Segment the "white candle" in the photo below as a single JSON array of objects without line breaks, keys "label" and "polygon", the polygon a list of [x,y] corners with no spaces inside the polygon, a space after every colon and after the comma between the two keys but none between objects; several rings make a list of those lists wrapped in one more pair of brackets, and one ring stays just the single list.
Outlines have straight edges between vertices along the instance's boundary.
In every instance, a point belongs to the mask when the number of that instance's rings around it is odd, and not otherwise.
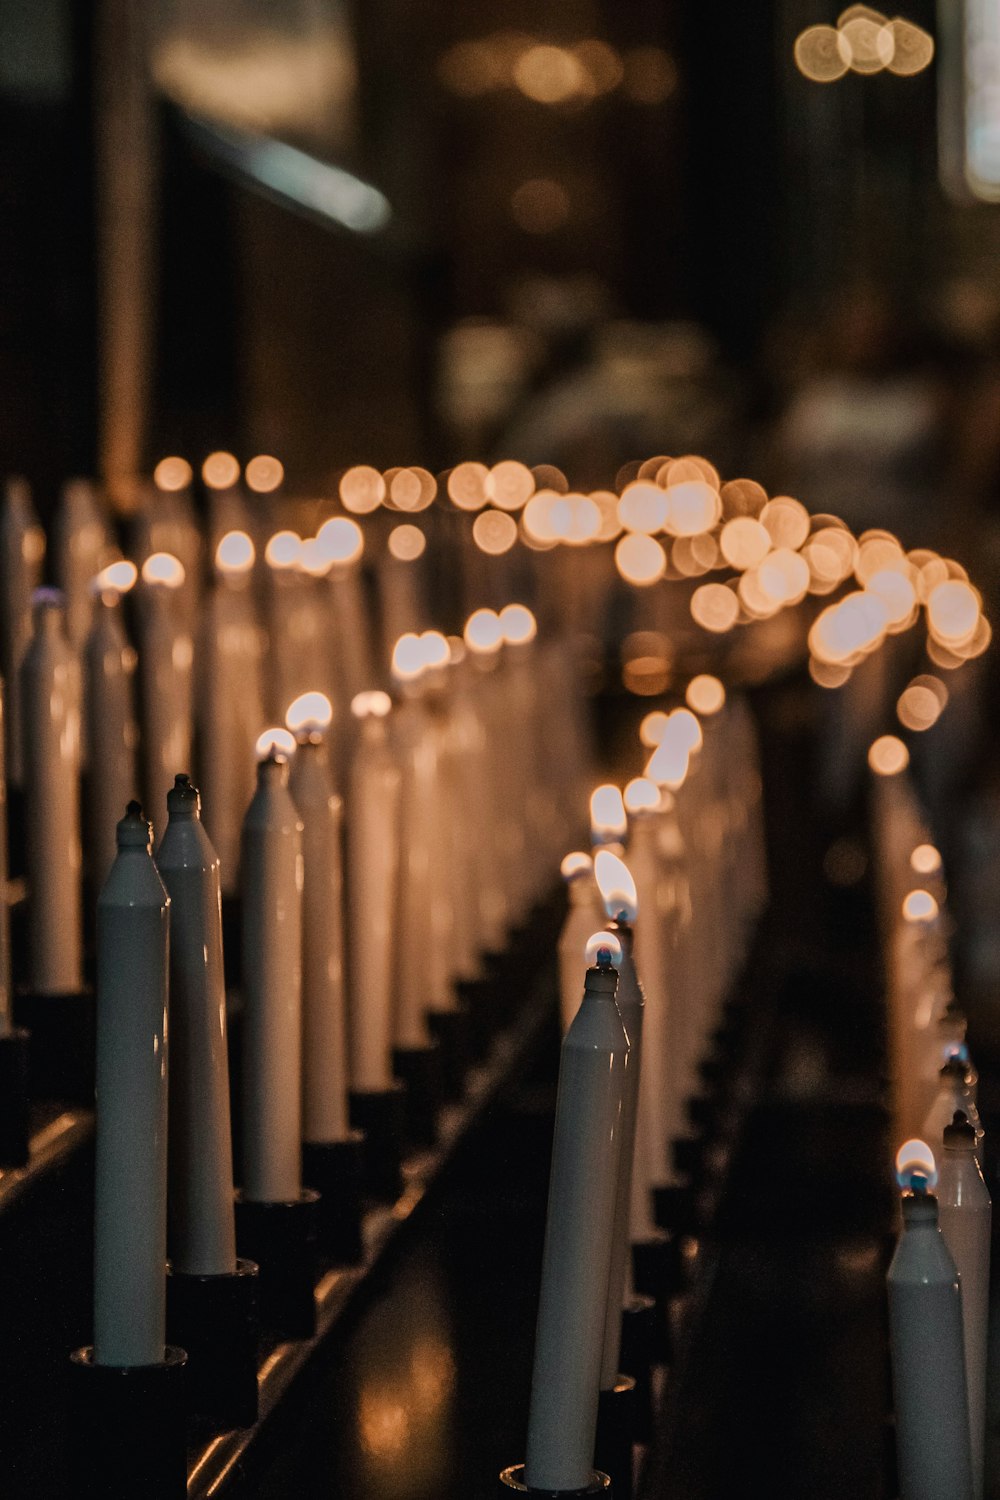
[{"label": "white candle", "polygon": [[297,698],[288,709],[285,721],[298,740],[290,775],[290,790],[303,825],[302,849],[304,867],[302,989],[303,1031],[302,1107],[303,1139],[310,1143],[328,1143],[345,1139],[349,1129],[347,1098],[347,1041],[344,987],[341,846],[342,807],[331,780],[326,734],[332,719],[332,707],[326,695],[312,691]]},{"label": "white candle", "polygon": [[34,610],[34,636],[23,663],[22,682],[26,789],[27,855],[29,883],[30,986],[36,994],[76,993],[82,986],[81,851],[79,782],[80,764],[79,661],[65,637],[63,597],[55,590],[38,590]]},{"label": "white candle", "polygon": [[91,886],[99,890],[116,857],[115,823],[117,812],[138,794],[137,746],[138,734],[135,713],[136,652],[127,639],[120,603],[121,596],[133,586],[137,575],[134,564],[123,561],[109,565],[94,581],[97,603],[84,651],[84,692],[86,759],[91,770],[87,788],[87,859]]},{"label": "white candle", "polygon": [[65,595],[68,639],[77,652],[81,652],[90,626],[93,603],[90,584],[108,559],[111,548],[104,515],[93,485],[88,481],[75,478],[64,485],[52,522],[54,562],[57,580]]},{"label": "white candle", "polygon": [[139,668],[142,736],[141,741],[145,804],[159,837],[167,825],[166,794],[176,774],[185,772],[192,762],[193,719],[193,647],[191,637],[179,617],[175,596],[183,581],[184,571],[178,559],[167,553],[155,553],[143,562],[140,620],[140,653]]},{"label": "white candle", "polygon": [[418,681],[424,670],[423,649],[418,636],[402,636],[393,651],[393,674],[407,696],[401,704],[395,721],[398,764],[401,770],[399,900],[394,965],[395,1002],[394,1043],[403,1048],[422,1048],[430,1044],[425,1013],[429,1002],[429,985],[424,965],[412,962],[412,955],[423,950],[431,930],[432,897],[431,868],[436,767],[434,746],[425,731],[424,709],[416,694]]},{"label": "white candle", "polygon": [[938,1090],[931,1108],[923,1122],[921,1133],[922,1138],[929,1142],[932,1150],[940,1151],[945,1128],[952,1123],[956,1111],[963,1111],[976,1131],[978,1152],[981,1157],[984,1132],[979,1114],[967,1082],[968,1064],[965,1058],[957,1055],[948,1058],[940,1070]]},{"label": "white candle", "polygon": [[591,1479],[621,1140],[620,1125],[628,1042],[614,998],[618,982],[611,960],[620,961],[621,947],[614,935],[602,934],[590,946],[599,966],[587,970],[582,1005],[562,1044],[526,1451],[525,1481],[530,1490],[560,1491],[585,1489]]},{"label": "white candle", "polygon": [[900,1493],[907,1500],[974,1500],[960,1290],[957,1270],[939,1229],[937,1199],[927,1189],[937,1180],[933,1160],[922,1142],[907,1142],[896,1159],[900,1180],[915,1190],[903,1194],[903,1228],[888,1275],[889,1316]]},{"label": "white candle", "polygon": [[937,1191],[940,1229],[960,1277],[974,1490],[978,1500],[982,1499],[983,1485],[990,1276],[991,1200],[976,1154],[976,1134],[967,1117],[957,1115],[944,1131]]},{"label": "white candle", "polygon": [[320,678],[324,657],[323,645],[324,629],[323,612],[314,585],[315,581],[303,567],[303,542],[297,533],[286,529],[269,538],[265,552],[269,658],[268,667],[269,707],[274,716],[282,718],[291,700]]},{"label": "white candle", "polygon": [[396,901],[398,874],[400,775],[389,749],[385,721],[392,704],[384,692],[365,692],[352,701],[352,713],[361,726],[351,767],[348,797],[347,881],[350,917],[349,930],[355,939],[350,967],[349,1038],[351,1086],[356,1090],[383,1091],[392,1085],[391,1055],[393,1023],[392,1004]]},{"label": "white candle", "polygon": [[455,813],[454,783],[451,779],[445,697],[450,653],[446,638],[438,631],[424,631],[420,638],[423,666],[420,681],[423,713],[422,726],[430,768],[427,798],[423,804],[428,850],[428,898],[430,925],[425,941],[428,1010],[439,1012],[454,1011],[458,1002],[454,985],[454,895],[452,880],[453,841],[452,830]]},{"label": "white candle", "polygon": [[154,1365],[164,1359],[167,1170],[167,1047],[169,900],[151,857],[151,829],[134,801],[117,827],[118,856],[97,903],[97,1026],[94,1305],[94,1356],[96,1364],[118,1367]]},{"label": "white candle", "polygon": [[568,854],[561,863],[561,874],[567,886],[568,908],[558,942],[561,1029],[564,1035],[579,1009],[580,982],[586,944],[596,919],[603,916],[593,876],[593,864],[590,856],[582,852]]},{"label": "white candle", "polygon": [[0,511],[0,669],[6,688],[6,741],[8,778],[11,785],[21,787],[24,783],[21,677],[23,661],[32,636],[31,598],[34,591],[41,583],[45,548],[45,534],[38,522],[27,483],[20,479],[10,479],[5,486],[3,507]]},{"label": "white candle", "polygon": [[268,745],[283,744],[290,754],[295,743],[285,730],[263,736],[259,745],[265,757],[258,765],[256,791],[245,816],[242,835],[243,1065],[243,1125],[242,1182],[244,1194],[249,1201],[285,1202],[298,1200],[301,1189],[301,1118],[302,825],[289,790],[288,761]]},{"label": "white candle", "polygon": [[475,843],[478,854],[477,900],[480,950],[497,952],[504,944],[509,914],[504,865],[504,839],[500,789],[494,771],[499,752],[493,724],[491,706],[501,645],[501,629],[498,616],[491,610],[475,610],[465,624],[463,640],[468,655],[463,678],[468,708],[468,726],[476,759],[466,763],[465,797],[474,796],[480,826]]},{"label": "white candle", "polygon": [[157,853],[157,864],[171,900],[170,970],[169,1249],[173,1269],[186,1275],[230,1275],[236,1269],[229,1083],[219,861],[200,819],[200,795],[187,776],[179,775],[167,796],[169,820]]},{"label": "white candle", "polygon": [[361,560],[364,548],[364,537],[360,526],[348,517],[338,516],[325,521],[318,529],[315,540],[317,550],[329,562],[326,584],[333,635],[338,707],[349,704],[375,680],[370,628],[361,575]]}]

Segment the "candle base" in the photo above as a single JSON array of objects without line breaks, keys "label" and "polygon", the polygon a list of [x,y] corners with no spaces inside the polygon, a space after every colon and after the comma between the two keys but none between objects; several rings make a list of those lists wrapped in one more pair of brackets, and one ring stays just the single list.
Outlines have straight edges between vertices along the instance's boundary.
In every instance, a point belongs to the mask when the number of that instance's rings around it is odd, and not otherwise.
[{"label": "candle base", "polygon": [[320,1256],[338,1265],[356,1265],[364,1259],[362,1232],[362,1204],[365,1138],[360,1131],[352,1131],[344,1140],[323,1143],[303,1142],[303,1180],[319,1193],[317,1228]]},{"label": "candle base", "polygon": [[662,1229],[679,1233],[693,1232],[696,1223],[694,1187],[688,1183],[658,1185],[652,1189],[654,1218],[657,1225]]},{"label": "candle base", "polygon": [[438,1138],[438,1116],[443,1094],[443,1066],[440,1046],[435,1041],[425,1047],[397,1047],[393,1049],[392,1059],[393,1073],[405,1086],[405,1135],[407,1144],[415,1148],[434,1147]]},{"label": "candle base", "polygon": [[308,1339],[316,1334],[315,1285],[318,1273],[317,1234],[318,1192],[304,1188],[298,1199],[284,1202],[257,1202],[246,1199],[240,1191],[236,1196],[236,1221],[237,1243],[240,1254],[258,1264],[261,1323],[265,1330],[283,1339]]},{"label": "candle base", "polygon": [[162,1364],[124,1368],[96,1365],[90,1347],[77,1350],[70,1356],[68,1368],[68,1409],[69,1449],[73,1461],[72,1493],[82,1500],[182,1500],[186,1495],[186,1408],[187,1356],[183,1349],[168,1347]]},{"label": "candle base", "polygon": [[549,1500],[570,1500],[570,1497],[591,1497],[591,1500],[612,1500],[612,1491],[611,1480],[607,1473],[596,1470],[592,1473],[591,1483],[585,1489],[561,1491],[529,1489],[524,1482],[524,1464],[518,1464],[502,1470],[498,1478],[498,1500],[511,1500],[511,1492],[542,1497],[549,1497]]},{"label": "candle base", "polygon": [[656,1304],[652,1297],[638,1295],[629,1299],[623,1309],[620,1360],[622,1372],[632,1377],[635,1383],[634,1404],[634,1436],[636,1442],[646,1444],[652,1437],[653,1413],[652,1365],[655,1361],[656,1327]]},{"label": "candle base", "polygon": [[468,1011],[464,1008],[451,1010],[431,1010],[426,1013],[429,1031],[440,1049],[443,1095],[446,1100],[452,1101],[460,1099],[464,1092],[466,1074],[471,1062],[471,1027]]},{"label": "candle base", "polygon": [[365,1194],[377,1202],[394,1202],[402,1192],[403,1180],[401,1167],[405,1129],[405,1088],[398,1083],[387,1089],[350,1091],[349,1096],[349,1116],[352,1127],[363,1132],[365,1139],[363,1165]]},{"label": "candle base", "polygon": [[219,1431],[252,1426],[258,1418],[257,1349],[259,1333],[259,1270],[254,1262],[240,1259],[235,1272],[204,1276],[178,1272],[168,1265],[167,1288],[167,1336],[189,1352],[188,1381],[191,1412]]},{"label": "candle base", "polygon": [[631,1247],[634,1287],[640,1295],[653,1298],[655,1306],[654,1340],[653,1355],[660,1363],[670,1363],[672,1352],[670,1303],[683,1289],[683,1264],[678,1236],[665,1234],[633,1243]]},{"label": "candle base", "polygon": [[26,1164],[29,1157],[28,1079],[29,1075],[29,1033],[22,1029],[14,1029],[0,1036],[0,1168],[16,1168]]},{"label": "candle base", "polygon": [[633,1489],[633,1455],[635,1416],[635,1381],[631,1376],[620,1374],[612,1388],[601,1391],[599,1397],[594,1460],[598,1470],[609,1475],[616,1500],[631,1500]]},{"label": "candle base", "polygon": [[31,1097],[60,1100],[87,1107],[94,1107],[96,1043],[96,1006],[93,990],[54,994],[21,993],[14,1000],[15,1021],[30,1033],[29,1064],[29,1089]]}]

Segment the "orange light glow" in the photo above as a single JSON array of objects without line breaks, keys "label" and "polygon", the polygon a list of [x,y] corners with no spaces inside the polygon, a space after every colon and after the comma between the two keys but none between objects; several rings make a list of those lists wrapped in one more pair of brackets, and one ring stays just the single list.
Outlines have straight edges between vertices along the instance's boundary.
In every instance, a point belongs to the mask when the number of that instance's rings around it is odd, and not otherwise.
[{"label": "orange light glow", "polygon": [[175,492],[185,489],[190,485],[193,475],[192,467],[183,457],[171,456],[163,459],[155,466],[153,477],[156,487],[165,492]]},{"label": "orange light glow", "polygon": [[585,948],[585,960],[588,967],[594,966],[601,962],[608,963],[616,969],[620,969],[623,953],[621,942],[615,934],[601,930],[590,937]]},{"label": "orange light glow", "polygon": [[939,911],[938,903],[931,893],[923,889],[916,889],[907,894],[902,904],[902,915],[907,922],[930,922],[937,918]]},{"label": "orange light glow", "polygon": [[514,460],[505,460],[496,464],[490,469],[486,483],[490,498],[495,506],[504,511],[518,511],[525,505],[535,491],[535,481],[531,470],[521,463]]},{"label": "orange light glow", "polygon": [[419,636],[412,632],[407,632],[396,641],[392,653],[391,668],[392,676],[399,682],[411,682],[420,677],[425,668],[425,647]]},{"label": "orange light glow", "polygon": [[761,590],[768,599],[780,605],[791,605],[803,599],[809,587],[810,576],[807,562],[799,553],[787,547],[778,547],[767,556],[757,569],[757,576]]},{"label": "orange light glow", "polygon": [[378,470],[368,465],[358,465],[347,470],[340,480],[339,491],[341,502],[346,510],[354,514],[367,514],[375,511],[384,501],[386,492],[385,483],[381,474]]},{"label": "orange light glow", "polygon": [[708,674],[700,674],[689,682],[685,695],[686,702],[691,709],[703,716],[710,716],[720,711],[726,702],[725,686],[718,678]]},{"label": "orange light glow", "polygon": [[491,609],[481,608],[471,614],[465,624],[463,638],[467,649],[476,654],[489,654],[499,650],[503,642],[503,631],[498,614]]},{"label": "orange light glow", "polygon": [[253,541],[245,531],[235,530],[226,533],[220,540],[217,546],[215,556],[215,568],[224,575],[240,575],[249,572],[253,567],[256,555]]},{"label": "orange light glow", "polygon": [[487,489],[490,471],[484,464],[472,461],[460,463],[450,471],[447,481],[447,492],[454,505],[462,510],[471,511],[479,510],[486,504],[489,497]]},{"label": "orange light glow", "polygon": [[354,717],[360,719],[368,717],[383,718],[389,714],[392,706],[392,700],[386,692],[379,690],[368,690],[356,694],[351,701],[351,712]]},{"label": "orange light glow", "polygon": [[979,622],[980,604],[976,591],[967,583],[954,578],[937,584],[930,592],[927,601],[928,626],[937,640],[953,649],[971,639]]},{"label": "orange light glow", "polygon": [[173,555],[165,552],[157,552],[150,555],[143,563],[141,573],[143,583],[161,585],[176,590],[183,585],[185,577],[185,569],[179,559]]},{"label": "orange light glow", "polygon": [[392,557],[399,561],[410,562],[420,557],[426,549],[426,537],[420,528],[412,524],[405,523],[392,528],[387,541],[388,550]]},{"label": "orange light glow", "polygon": [[130,591],[138,578],[138,571],[134,563],[123,559],[110,564],[101,570],[92,581],[92,591],[101,594],[107,593],[121,595]]},{"label": "orange light glow", "polygon": [[891,776],[901,773],[909,765],[909,752],[904,742],[894,735],[883,735],[876,739],[869,748],[868,763],[871,770],[880,776]]},{"label": "orange light glow", "polygon": [[280,727],[272,727],[265,730],[256,741],[255,752],[258,760],[264,760],[273,755],[277,758],[286,758],[295,753],[296,745],[294,737],[287,729]]},{"label": "orange light glow", "polygon": [[512,516],[503,511],[487,509],[476,515],[472,528],[473,539],[479,550],[489,556],[499,556],[509,551],[517,541],[518,533],[517,524]]},{"label": "orange light glow", "polygon": [[668,503],[667,495],[656,485],[647,481],[638,481],[626,486],[618,503],[617,517],[620,524],[626,531],[651,534],[661,529],[667,519]]},{"label": "orange light glow", "polygon": [[666,571],[667,558],[663,548],[654,538],[638,531],[623,536],[616,545],[614,556],[616,566],[621,577],[627,582],[637,587],[647,587],[659,581]]},{"label": "orange light glow", "polygon": [[928,1185],[931,1189],[936,1185],[938,1175],[934,1155],[929,1145],[921,1139],[910,1139],[903,1143],[897,1151],[895,1161],[897,1178],[901,1186],[908,1186],[911,1176],[918,1175],[926,1179]]},{"label": "orange light glow", "polygon": [[527,47],[516,59],[513,70],[513,81],[523,94],[536,102],[548,105],[563,103],[574,97],[587,83],[586,75],[577,55],[559,46],[539,44]]},{"label": "orange light glow", "polygon": [[719,542],[722,555],[731,566],[742,571],[759,565],[770,551],[772,543],[771,535],[761,522],[749,516],[739,516],[725,523],[721,531]]},{"label": "orange light glow", "polygon": [[638,777],[629,781],[624,790],[623,798],[627,814],[631,817],[641,816],[658,810],[660,806],[660,790],[650,778]]},{"label": "orange light glow", "polygon": [[533,640],[537,634],[537,623],[531,610],[520,604],[513,603],[506,606],[500,611],[499,619],[504,641],[509,644],[526,644]]},{"label": "orange light glow", "polygon": [[212,452],[204,461],[201,472],[203,481],[208,488],[219,490],[229,489],[237,484],[240,476],[240,466],[234,455],[225,451]]},{"label": "orange light glow", "polygon": [[592,843],[616,842],[624,840],[627,833],[627,821],[623,797],[620,789],[612,784],[602,784],[593,791],[590,800],[590,816]]},{"label": "orange light glow", "polygon": [[345,565],[355,562],[362,556],[364,545],[363,532],[357,523],[346,517],[333,517],[324,522],[320,527],[314,539],[317,551],[328,560],[330,565],[338,564]]},{"label": "orange light glow", "polygon": [[828,25],[815,25],[807,28],[797,36],[794,46],[794,59],[799,71],[808,79],[814,82],[825,83],[833,82],[843,77],[849,69],[849,63],[841,54],[837,29]]},{"label": "orange light glow", "polygon": [[303,546],[302,538],[295,532],[290,530],[283,530],[276,533],[268,540],[265,550],[265,562],[274,570],[286,570],[296,568],[301,562]]},{"label": "orange light glow", "polygon": [[426,670],[438,670],[450,664],[451,655],[450,648],[447,639],[440,631],[430,629],[422,632],[419,638],[422,654],[423,665]]},{"label": "orange light glow", "polygon": [[723,518],[727,520],[741,516],[759,517],[767,502],[768,496],[763,487],[755,481],[745,478],[739,478],[723,483],[720,492]]},{"label": "orange light glow", "polygon": [[269,455],[257,455],[249,461],[245,470],[245,480],[248,488],[257,493],[273,493],[284,481],[284,467],[278,459]]},{"label": "orange light glow", "polygon": [[639,736],[641,743],[648,747],[654,747],[660,744],[669,721],[669,716],[661,710],[656,710],[645,715],[640,724],[639,731]]},{"label": "orange light glow", "polygon": [[687,746],[675,736],[666,731],[646,766],[644,775],[659,785],[673,791],[678,790],[683,784],[688,774],[690,755]]},{"label": "orange light glow", "polygon": [[689,708],[675,709],[669,716],[665,737],[672,737],[690,753],[697,753],[703,746],[703,733],[698,718]]},{"label": "orange light glow", "polygon": [[[887,66],[890,72],[899,76],[913,76],[928,67],[934,58],[935,46],[933,39],[924,29],[896,16],[884,29],[891,33],[891,53]],[[887,51],[890,43],[885,43]]]},{"label": "orange light glow", "polygon": [[760,516],[760,521],[768,533],[774,548],[788,548],[795,550],[801,548],[808,538],[810,529],[810,518],[805,506],[790,496],[778,496],[767,502]]},{"label": "orange light glow", "polygon": [[594,874],[608,920],[622,920],[629,923],[635,922],[638,914],[638,902],[635,881],[628,867],[622,859],[606,849],[599,849],[594,857]]},{"label": "orange light glow", "polygon": [[512,193],[510,201],[511,215],[517,225],[528,234],[541,235],[551,234],[564,226],[570,216],[572,205],[570,194],[565,184],[554,178],[542,177],[524,180]]},{"label": "orange light glow", "polygon": [[709,583],[698,587],[691,598],[690,609],[692,617],[703,629],[720,634],[727,632],[735,626],[739,615],[739,602],[735,593],[723,584]]},{"label": "orange light glow", "polygon": [[910,867],[916,873],[922,875],[929,875],[938,873],[942,867],[942,859],[939,851],[933,844],[925,843],[915,847],[910,856]]},{"label": "orange light glow", "polygon": [[330,699],[320,691],[308,691],[295,698],[286,711],[285,720],[287,728],[294,733],[317,731],[321,732],[330,726],[333,716],[333,709]]},{"label": "orange light glow", "polygon": [[720,496],[714,486],[704,480],[689,480],[684,482],[670,485],[666,491],[667,513],[664,528],[675,536],[688,537],[710,530],[715,524],[721,512]]},{"label": "orange light glow", "polygon": [[948,700],[948,691],[941,679],[927,675],[921,675],[913,680],[902,692],[897,702],[897,714],[902,725],[911,731],[922,732],[931,728],[938,720]]},{"label": "orange light glow", "polygon": [[561,876],[567,883],[591,874],[593,869],[593,862],[590,856],[583,852],[573,852],[566,855],[561,862],[560,869]]}]

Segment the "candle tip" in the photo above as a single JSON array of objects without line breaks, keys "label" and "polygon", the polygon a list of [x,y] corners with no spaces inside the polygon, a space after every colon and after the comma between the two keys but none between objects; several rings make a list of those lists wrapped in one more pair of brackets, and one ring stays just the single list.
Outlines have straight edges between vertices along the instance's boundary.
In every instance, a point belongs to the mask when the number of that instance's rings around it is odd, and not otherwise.
[{"label": "candle tip", "polygon": [[118,849],[133,848],[150,848],[152,841],[152,825],[145,816],[141,805],[138,800],[133,799],[127,804],[123,818],[118,823],[116,829],[116,841]]},{"label": "candle tip", "polygon": [[600,931],[591,936],[587,943],[585,952],[588,967],[595,967],[606,970],[611,968],[618,970],[621,965],[623,954],[622,942],[615,934],[607,931]]},{"label": "candle tip", "polygon": [[177,815],[189,816],[200,813],[201,801],[199,789],[195,786],[187,773],[179,773],[175,776],[174,785],[167,793],[167,812],[172,816]]},{"label": "candle tip", "polygon": [[935,1158],[930,1146],[922,1140],[915,1138],[904,1142],[897,1151],[895,1161],[897,1182],[901,1188],[907,1188],[916,1193],[926,1193],[937,1184],[938,1176]]}]

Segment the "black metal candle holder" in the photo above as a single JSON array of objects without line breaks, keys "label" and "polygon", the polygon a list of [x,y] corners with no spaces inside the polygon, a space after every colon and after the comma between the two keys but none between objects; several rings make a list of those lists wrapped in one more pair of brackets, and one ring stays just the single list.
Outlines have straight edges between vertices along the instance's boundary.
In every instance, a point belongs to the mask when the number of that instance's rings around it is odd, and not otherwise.
[{"label": "black metal candle holder", "polygon": [[364,1251],[362,1233],[365,1137],[361,1131],[352,1131],[341,1141],[303,1144],[303,1181],[318,1192],[317,1229],[319,1251],[323,1258],[339,1265],[356,1265],[362,1260]]},{"label": "black metal candle holder", "polygon": [[220,1430],[252,1426],[258,1415],[257,1355],[260,1329],[258,1265],[250,1260],[239,1259],[234,1273],[210,1275],[181,1274],[168,1265],[167,1290],[167,1336],[188,1352],[189,1407],[192,1413]]},{"label": "black metal candle holder", "polygon": [[258,1265],[261,1324],[265,1330],[284,1339],[307,1339],[314,1336],[316,1329],[315,1283],[318,1271],[318,1215],[319,1193],[304,1187],[298,1199],[281,1202],[259,1202],[248,1200],[239,1191],[236,1196],[236,1222],[237,1244],[240,1254]]},{"label": "black metal candle holder", "polygon": [[395,1083],[385,1090],[352,1090],[349,1094],[349,1115],[351,1126],[364,1134],[365,1141],[363,1157],[364,1189],[366,1196],[380,1202],[394,1202],[402,1191],[403,1182],[401,1166],[405,1140],[405,1086],[401,1083]]},{"label": "black metal candle holder", "polygon": [[95,1364],[92,1347],[77,1349],[68,1360],[67,1440],[71,1467],[71,1493],[80,1500],[184,1500],[186,1495],[187,1355],[183,1349],[166,1347],[162,1364],[132,1367],[114,1367]]},{"label": "black metal candle holder", "polygon": [[601,1391],[599,1397],[594,1460],[598,1471],[608,1473],[616,1500],[631,1500],[633,1487],[633,1447],[635,1440],[635,1381],[630,1375],[619,1374],[613,1387]]},{"label": "black metal candle holder", "polygon": [[404,1109],[406,1143],[417,1149],[435,1146],[438,1138],[438,1117],[444,1094],[443,1062],[440,1045],[433,1040],[429,1045],[420,1047],[395,1047],[392,1054],[393,1074],[404,1084],[406,1092]]}]

